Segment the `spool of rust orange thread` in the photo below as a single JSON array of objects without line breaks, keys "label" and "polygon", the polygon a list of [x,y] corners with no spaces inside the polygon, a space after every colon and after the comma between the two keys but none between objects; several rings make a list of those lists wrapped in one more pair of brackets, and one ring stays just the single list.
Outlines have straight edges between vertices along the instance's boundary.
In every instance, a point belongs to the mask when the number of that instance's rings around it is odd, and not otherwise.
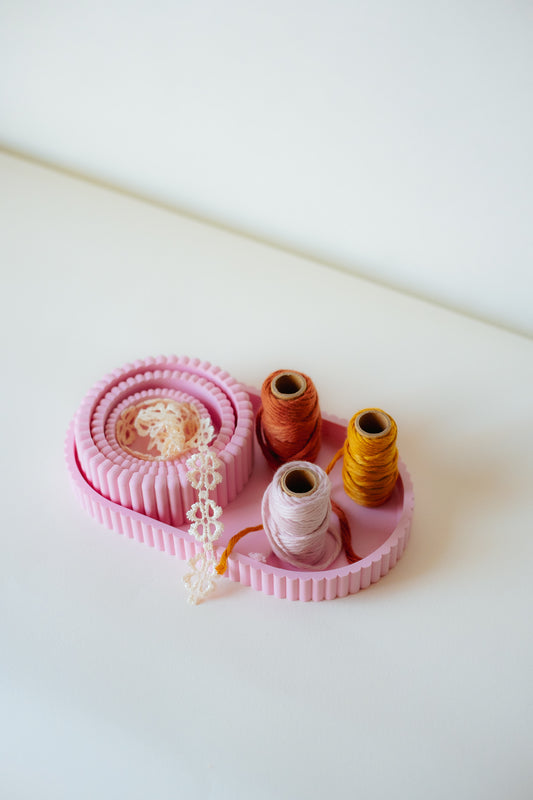
[{"label": "spool of rust orange thread", "polygon": [[322,423],[317,391],[311,379],[303,373],[286,370],[277,370],[269,375],[263,383],[261,390],[261,399],[262,405],[256,417],[256,432],[259,444],[264,455],[270,466],[276,469],[285,462],[298,460],[314,462],[320,449]]}]

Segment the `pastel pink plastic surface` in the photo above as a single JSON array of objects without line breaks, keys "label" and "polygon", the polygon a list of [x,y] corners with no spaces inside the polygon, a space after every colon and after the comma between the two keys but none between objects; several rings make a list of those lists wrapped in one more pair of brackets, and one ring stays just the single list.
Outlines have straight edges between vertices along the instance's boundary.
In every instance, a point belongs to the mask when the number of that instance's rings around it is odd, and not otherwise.
[{"label": "pastel pink plastic surface", "polygon": [[220,458],[223,480],[216,488],[213,498],[223,508],[240,493],[249,478],[253,464],[253,411],[248,395],[236,381],[218,368],[196,359],[160,356],[156,359],[140,360],[116,370],[95,385],[82,401],[74,419],[74,439],[79,467],[90,486],[107,499],[162,522],[178,526],[186,523],[186,512],[194,500],[193,491],[187,480],[186,454],[180,459],[169,461],[149,461],[126,452],[117,441],[114,428],[120,410],[144,396],[176,397],[193,401],[202,416],[209,415],[215,428],[215,436],[211,445]]},{"label": "pastel pink plastic surface", "polygon": [[[364,508],[351,501],[344,492],[340,462],[331,473],[333,498],[344,508],[351,525],[353,548],[362,560],[349,565],[342,553],[327,570],[319,572],[298,570],[283,562],[272,551],[263,530],[244,537],[237,545],[228,562],[226,577],[278,598],[304,601],[330,599],[356,593],[378,581],[392,569],[402,555],[409,538],[414,506],[413,486],[407,469],[400,458],[398,482],[390,499],[378,508]],[[158,474],[150,480],[150,472],[135,474],[126,481],[120,471],[116,482],[116,499],[109,499],[94,487],[81,470],[72,423],[66,438],[66,459],[76,492],[82,504],[91,516],[114,531],[183,559],[190,559],[200,547],[188,532],[188,524],[174,526],[160,520],[173,516],[165,503],[170,503],[172,482],[177,477],[165,475],[165,489],[170,484],[168,492],[162,491],[162,477]],[[247,459],[237,459],[238,476],[233,474],[230,480],[241,487],[225,509],[222,517],[224,532],[219,540],[218,554],[222,551],[230,537],[241,529],[261,522],[261,503],[264,492],[273,475],[254,439],[240,443]],[[347,422],[324,415],[322,447],[316,462],[324,468],[345,440]],[[146,480],[149,486],[144,491],[152,500],[152,514],[135,511],[135,498],[143,494],[143,484]],[[242,394],[250,398],[254,413],[260,405],[259,395],[252,388]],[[100,483],[114,484],[110,469],[101,471]],[[248,481],[243,481],[253,462],[255,467]],[[332,524],[336,524],[336,518],[332,514]],[[229,462],[235,467],[235,458]],[[126,507],[128,498],[132,507]],[[239,441],[232,445],[238,449]]]}]

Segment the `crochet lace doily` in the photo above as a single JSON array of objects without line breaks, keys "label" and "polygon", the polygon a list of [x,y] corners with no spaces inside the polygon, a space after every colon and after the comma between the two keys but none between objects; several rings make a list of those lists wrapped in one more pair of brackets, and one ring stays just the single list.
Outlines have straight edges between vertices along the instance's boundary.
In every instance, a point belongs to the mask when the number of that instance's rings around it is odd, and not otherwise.
[{"label": "crochet lace doily", "polygon": [[204,435],[201,431],[200,417],[196,408],[188,402],[179,402],[170,399],[159,398],[148,400],[129,406],[121,413],[116,425],[116,437],[121,448],[135,457],[147,460],[170,460],[178,458],[190,451],[199,447],[203,440]]}]

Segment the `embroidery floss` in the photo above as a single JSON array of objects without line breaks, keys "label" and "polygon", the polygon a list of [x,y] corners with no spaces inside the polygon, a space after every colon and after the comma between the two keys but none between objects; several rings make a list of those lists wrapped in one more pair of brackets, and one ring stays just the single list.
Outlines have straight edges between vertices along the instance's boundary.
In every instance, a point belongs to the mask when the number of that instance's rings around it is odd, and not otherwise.
[{"label": "embroidery floss", "polygon": [[326,469],[328,475],[339,459],[343,456],[343,481],[346,494],[361,506],[376,507],[384,503],[391,495],[395,487],[398,473],[397,426],[393,418],[379,408],[368,408],[360,411],[352,417],[347,429],[347,437],[343,446],[334,457]]},{"label": "embroidery floss", "polygon": [[231,538],[216,568],[217,574],[223,574],[227,567],[227,560],[237,542],[248,533],[264,528],[273,552],[283,561],[298,569],[320,571],[330,566],[339,554],[343,543],[341,533],[334,528],[330,528],[331,486],[328,475],[317,465],[303,460],[280,466],[262,497],[262,524],[245,529]]},{"label": "embroidery floss", "polygon": [[321,442],[321,416],[316,388],[310,378],[302,373],[284,370],[277,370],[269,375],[263,383],[261,391],[262,406],[257,413],[256,422],[256,432],[259,444],[268,463],[275,469],[286,462],[299,460],[314,461],[318,454]]}]

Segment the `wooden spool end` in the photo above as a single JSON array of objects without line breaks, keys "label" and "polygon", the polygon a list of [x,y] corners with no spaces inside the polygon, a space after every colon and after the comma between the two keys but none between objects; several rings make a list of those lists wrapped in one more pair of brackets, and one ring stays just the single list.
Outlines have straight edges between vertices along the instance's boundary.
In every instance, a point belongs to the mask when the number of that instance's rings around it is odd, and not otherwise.
[{"label": "wooden spool end", "polygon": [[366,438],[379,438],[388,434],[391,429],[391,420],[389,416],[380,409],[367,409],[359,413],[355,419],[355,425],[356,429],[360,435]]},{"label": "wooden spool end", "polygon": [[318,479],[316,474],[310,469],[299,467],[289,467],[281,478],[280,484],[283,492],[289,496],[298,497],[306,497],[316,492],[318,485]]},{"label": "wooden spool end", "polygon": [[292,371],[285,371],[275,376],[271,382],[271,391],[274,397],[281,400],[293,400],[303,395],[307,388],[307,382],[304,376],[300,373]]}]

